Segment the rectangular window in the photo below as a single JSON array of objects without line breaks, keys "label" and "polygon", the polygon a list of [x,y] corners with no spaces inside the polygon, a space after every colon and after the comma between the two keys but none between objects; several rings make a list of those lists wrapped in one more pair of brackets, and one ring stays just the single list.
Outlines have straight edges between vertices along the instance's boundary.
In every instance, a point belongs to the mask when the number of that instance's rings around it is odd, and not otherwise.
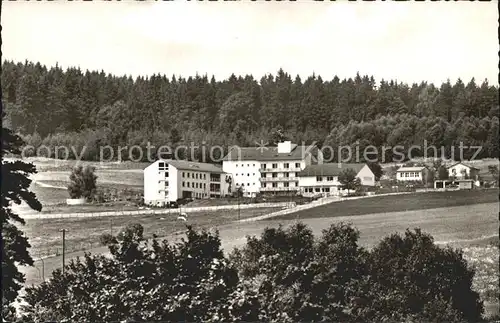
[{"label": "rectangular window", "polygon": [[297,168],[300,168],[300,163],[295,163],[295,167]]},{"label": "rectangular window", "polygon": [[275,163],[273,163],[272,166],[273,169],[278,168],[277,164]]},{"label": "rectangular window", "polygon": [[182,177],[185,178],[185,172],[182,172]]},{"label": "rectangular window", "polygon": [[261,168],[263,169],[266,169],[266,164],[261,164]]},{"label": "rectangular window", "polygon": [[327,179],[327,181],[333,181],[333,176],[328,176]]},{"label": "rectangular window", "polygon": [[182,182],[182,187],[185,187],[185,182]]},{"label": "rectangular window", "polygon": [[319,183],[320,182],[323,180],[322,176],[317,176],[316,179]]},{"label": "rectangular window", "polygon": [[187,178],[190,178],[190,173],[188,171],[187,175]]},{"label": "rectangular window", "polygon": [[320,188],[315,188],[315,192],[320,192]]},{"label": "rectangular window", "polygon": [[188,188],[190,187],[190,183],[188,181],[186,184]]},{"label": "rectangular window", "polygon": [[277,187],[277,183],[272,183],[272,187],[274,188]]},{"label": "rectangular window", "polygon": [[272,173],[272,177],[275,178],[277,177],[277,173]]},{"label": "rectangular window", "polygon": [[284,163],[284,167],[285,169],[289,168],[289,163]]},{"label": "rectangular window", "polygon": [[284,187],[289,187],[289,183],[287,182],[285,182],[284,185]]},{"label": "rectangular window", "polygon": [[284,173],[284,177],[288,178],[289,177],[289,173],[285,172],[287,173]]}]

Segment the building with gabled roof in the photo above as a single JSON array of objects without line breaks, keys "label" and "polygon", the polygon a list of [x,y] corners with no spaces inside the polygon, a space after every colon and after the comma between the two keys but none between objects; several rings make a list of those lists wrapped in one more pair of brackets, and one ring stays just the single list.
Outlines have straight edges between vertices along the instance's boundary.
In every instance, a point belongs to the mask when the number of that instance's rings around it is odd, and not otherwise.
[{"label": "building with gabled roof", "polygon": [[479,174],[479,169],[469,165],[465,164],[462,162],[458,162],[447,167],[449,178],[462,179],[470,179],[477,180],[477,178]]},{"label": "building with gabled roof", "polygon": [[352,169],[356,173],[356,177],[360,179],[362,186],[375,186],[375,176],[374,174],[367,164],[361,163],[324,163],[326,164],[310,165],[308,166],[298,174],[299,180],[299,184],[303,196],[311,196],[320,194],[327,195],[339,195],[343,193],[342,186],[338,179],[340,174],[347,169]]},{"label": "building with gabled roof", "polygon": [[192,198],[196,199],[225,196],[231,194],[231,176],[223,171],[221,167],[213,164],[195,162],[180,160],[158,160],[144,169],[144,202],[147,204],[162,205],[185,198]]}]

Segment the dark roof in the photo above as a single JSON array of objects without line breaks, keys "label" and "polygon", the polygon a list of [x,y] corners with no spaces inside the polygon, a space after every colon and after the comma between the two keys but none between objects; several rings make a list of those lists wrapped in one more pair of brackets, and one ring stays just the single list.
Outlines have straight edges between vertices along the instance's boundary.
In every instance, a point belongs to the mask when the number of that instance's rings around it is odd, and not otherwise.
[{"label": "dark roof", "polygon": [[302,160],[307,157],[308,154],[311,154],[315,151],[316,147],[312,146],[300,146],[292,144],[292,149],[290,153],[278,153],[278,147],[243,147],[235,148],[231,149],[229,153],[224,157],[223,161],[237,161],[252,160],[259,161],[298,160]]},{"label": "dark roof", "polygon": [[461,162],[457,162],[457,163],[451,165],[446,168],[448,169],[457,165],[461,164],[467,167],[472,169],[479,170],[478,168],[471,166]]},{"label": "dark roof", "polygon": [[198,171],[205,172],[220,173],[224,173],[221,167],[217,165],[208,163],[193,162],[189,161],[181,160],[160,160],[160,162],[162,161],[168,163],[168,164],[173,166],[179,170],[183,170]]},{"label": "dark roof", "polygon": [[357,174],[367,164],[359,163],[324,163],[326,164],[311,165],[306,167],[305,169],[298,173],[298,177],[311,176],[337,176],[343,171],[347,169],[353,169]]}]

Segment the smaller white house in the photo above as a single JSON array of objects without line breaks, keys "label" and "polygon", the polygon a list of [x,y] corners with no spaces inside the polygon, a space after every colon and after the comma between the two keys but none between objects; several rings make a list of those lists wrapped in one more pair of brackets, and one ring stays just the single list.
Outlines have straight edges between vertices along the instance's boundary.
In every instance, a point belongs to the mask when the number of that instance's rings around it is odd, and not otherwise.
[{"label": "smaller white house", "polygon": [[457,163],[447,167],[449,178],[462,179],[470,179],[477,180],[477,177],[479,173],[479,169],[465,164],[460,162],[458,163]]},{"label": "smaller white house", "polygon": [[179,160],[158,160],[144,169],[144,203],[149,204],[162,205],[171,202],[175,202],[180,199],[186,198],[203,199],[201,198],[221,197],[231,194],[232,180],[230,174],[223,172],[222,168],[214,164],[202,163]]},{"label": "smaller white house", "polygon": [[424,182],[426,181],[427,173],[427,168],[423,166],[413,167],[405,167],[403,166],[396,171],[396,180],[404,182],[404,181],[409,182]]},{"label": "smaller white house", "polygon": [[353,169],[356,173],[361,182],[362,186],[375,186],[375,176],[367,164],[363,164],[325,163],[327,164],[312,165],[308,166],[302,171],[298,173],[299,185],[301,192],[303,196],[311,196],[320,194],[329,195],[341,195],[342,193],[341,184],[338,179],[340,174],[347,169]]}]

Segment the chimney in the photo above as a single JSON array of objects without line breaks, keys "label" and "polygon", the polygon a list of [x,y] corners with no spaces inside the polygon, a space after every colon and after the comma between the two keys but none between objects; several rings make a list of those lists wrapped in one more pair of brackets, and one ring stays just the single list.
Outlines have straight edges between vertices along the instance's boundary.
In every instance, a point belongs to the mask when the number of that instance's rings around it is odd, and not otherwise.
[{"label": "chimney", "polygon": [[279,142],[278,145],[278,153],[281,154],[281,153],[286,154],[290,153],[291,151],[292,146],[291,141],[285,141],[283,142]]}]

